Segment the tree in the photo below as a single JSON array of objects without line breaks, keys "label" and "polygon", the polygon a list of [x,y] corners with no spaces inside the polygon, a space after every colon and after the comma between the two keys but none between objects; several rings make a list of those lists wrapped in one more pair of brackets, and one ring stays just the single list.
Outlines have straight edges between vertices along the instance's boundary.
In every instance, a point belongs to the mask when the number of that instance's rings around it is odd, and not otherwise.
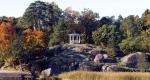
[{"label": "tree", "polygon": [[103,26],[98,29],[99,30],[94,31],[92,37],[93,35],[93,39],[95,43],[95,44],[99,45],[103,47],[107,47],[112,48],[114,49],[119,43],[121,41],[122,37],[121,33],[119,29],[116,25],[103,25]]},{"label": "tree", "polygon": [[2,24],[0,26],[0,34],[1,32],[0,37],[1,37],[0,41],[2,42],[3,46],[3,48],[9,48],[10,43],[14,38],[15,40],[16,35],[16,31],[13,26],[10,26],[12,25],[8,22],[2,22]]},{"label": "tree", "polygon": [[45,33],[42,31],[40,31],[36,29],[33,30],[29,28],[27,28],[27,29],[23,31],[23,35],[24,45],[25,49],[29,50],[29,52],[32,52],[36,50],[41,50],[46,48],[47,46],[47,44],[45,38]]},{"label": "tree", "polygon": [[68,29],[70,32],[82,32],[83,31],[82,26],[79,25],[79,23],[80,13],[77,11],[71,9],[73,8],[69,7],[65,9],[64,12],[63,17],[64,15],[64,24]]},{"label": "tree", "polygon": [[23,42],[21,38],[22,37],[18,37],[13,40],[11,42],[9,46],[10,47],[5,49],[1,46],[3,45],[0,43],[1,47],[0,46],[1,54],[0,55],[2,60],[4,60],[5,64],[4,66],[10,66],[14,67],[14,63],[15,61],[19,61],[22,57],[22,55],[26,54],[26,51],[23,46]]},{"label": "tree", "polygon": [[126,35],[123,36],[127,37],[131,37],[134,36],[134,31],[136,26],[134,22],[134,17],[135,16],[131,15],[126,18],[124,20],[121,26],[121,28],[122,32]]},{"label": "tree", "polygon": [[78,11],[74,10],[70,7],[69,7],[65,9],[63,14],[62,27],[66,29],[64,29],[65,34],[66,35],[64,35],[67,39],[63,39],[66,41],[68,41],[68,35],[68,34],[76,32],[77,33],[81,34],[82,41],[80,42],[83,43],[84,43],[84,40],[83,40],[85,36],[84,35],[85,28],[81,23],[81,15]]},{"label": "tree", "polygon": [[28,25],[32,26],[34,25],[40,29],[45,30],[52,30],[52,26],[56,23],[57,23],[58,20],[61,15],[61,11],[60,9],[54,2],[50,4],[51,3],[47,3],[40,1],[35,1],[35,2],[30,4],[30,5],[26,10],[23,16],[23,17],[28,24]]},{"label": "tree", "polygon": [[93,43],[92,35],[92,31],[94,31],[95,30],[97,26],[96,25],[96,21],[99,17],[99,14],[92,11],[93,10],[88,9],[84,9],[84,11],[82,11],[81,18],[80,17],[81,25],[84,26],[85,42],[88,43]]},{"label": "tree", "polygon": [[134,37],[140,35],[141,31],[146,30],[146,27],[144,25],[144,21],[140,18],[138,17],[140,16],[129,15],[131,16],[126,17],[123,22],[121,26],[121,29],[124,34],[124,35],[126,38],[130,37]]},{"label": "tree", "polygon": [[135,37],[132,37],[122,40],[120,44],[119,43],[121,50],[126,53],[132,52],[130,53],[135,52],[149,52],[150,51],[149,46],[150,48],[149,42],[150,42],[149,38],[150,39],[145,31],[142,31],[140,35]]},{"label": "tree", "polygon": [[19,27],[25,28],[29,26],[26,21],[25,21],[23,17],[18,17],[17,20],[17,22],[16,26]]},{"label": "tree", "polygon": [[57,45],[63,42],[64,40],[63,41],[63,36],[65,36],[65,34],[63,35],[64,32],[63,31],[61,19],[60,19],[54,28],[54,32],[50,35],[49,40],[50,38],[49,45],[50,46],[52,46]]},{"label": "tree", "polygon": [[144,13],[142,15],[142,19],[147,27],[148,26],[150,25],[150,10],[148,9],[146,9]]},{"label": "tree", "polygon": [[19,38],[16,38],[16,32],[12,25],[8,22],[2,22],[2,24],[0,26],[0,34],[1,32],[0,37],[1,37],[0,40],[0,57],[3,61],[4,60],[6,66],[6,64],[9,65],[13,65],[13,63],[18,57],[19,59],[19,56],[22,52],[23,54],[23,43],[21,41],[23,40]]}]

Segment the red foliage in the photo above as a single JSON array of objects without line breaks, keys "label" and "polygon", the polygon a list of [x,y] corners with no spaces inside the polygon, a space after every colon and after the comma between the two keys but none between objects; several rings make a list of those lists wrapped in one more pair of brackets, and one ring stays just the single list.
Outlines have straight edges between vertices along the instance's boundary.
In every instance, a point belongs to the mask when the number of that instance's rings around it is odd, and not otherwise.
[{"label": "red foliage", "polygon": [[[24,38],[23,41],[24,39],[24,44],[27,46],[30,44],[36,45],[38,47],[45,47],[45,44],[44,35],[45,37],[44,32],[36,30],[32,30],[28,28],[24,30],[23,33]],[[30,43],[34,40],[35,43]]]},{"label": "red foliage", "polygon": [[3,47],[7,48],[6,47],[8,48],[10,44],[11,40],[15,39],[16,35],[16,31],[12,25],[11,27],[11,24],[7,22],[2,22],[2,24],[0,26],[0,35],[1,39],[0,40],[3,45]]}]

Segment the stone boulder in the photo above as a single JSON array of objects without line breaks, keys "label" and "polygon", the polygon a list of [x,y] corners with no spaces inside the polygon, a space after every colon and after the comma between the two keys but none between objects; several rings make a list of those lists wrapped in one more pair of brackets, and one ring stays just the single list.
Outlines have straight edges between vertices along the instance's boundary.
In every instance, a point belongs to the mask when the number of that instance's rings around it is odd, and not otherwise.
[{"label": "stone boulder", "polygon": [[94,59],[95,64],[96,63],[99,63],[103,61],[104,57],[102,54],[97,54]]},{"label": "stone boulder", "polygon": [[117,65],[111,65],[107,67],[107,71],[110,72],[115,72],[119,71]]},{"label": "stone boulder", "polygon": [[102,71],[105,72],[122,72],[124,70],[121,68],[117,66],[119,65],[113,64],[109,65],[103,65],[102,67]]},{"label": "stone boulder", "polygon": [[48,69],[43,70],[41,73],[40,77],[41,79],[49,77],[51,73],[51,68],[46,68]]},{"label": "stone boulder", "polygon": [[107,67],[110,65],[103,65],[102,67],[102,71],[105,72],[107,72]]},{"label": "stone boulder", "polygon": [[150,62],[150,53],[145,53],[147,57],[148,62]]},{"label": "stone boulder", "polygon": [[106,58],[107,60],[108,56],[107,54],[103,54],[105,60]]},{"label": "stone boulder", "polygon": [[93,50],[90,52],[88,53],[90,54],[92,59],[94,59],[97,54],[107,55],[106,52],[107,51],[101,50]]},{"label": "stone boulder", "polygon": [[137,53],[132,53],[123,57],[122,59],[121,57],[121,61],[120,64],[130,68],[149,68],[150,66],[149,62],[148,61],[148,57],[145,53],[139,52],[135,52]]}]

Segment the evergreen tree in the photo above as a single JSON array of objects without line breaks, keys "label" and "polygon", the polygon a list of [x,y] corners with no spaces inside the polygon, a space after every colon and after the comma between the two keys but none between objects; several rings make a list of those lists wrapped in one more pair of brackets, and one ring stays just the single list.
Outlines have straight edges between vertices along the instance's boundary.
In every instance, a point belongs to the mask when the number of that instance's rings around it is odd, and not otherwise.
[{"label": "evergreen tree", "polygon": [[62,27],[62,23],[60,18],[57,24],[56,24],[54,28],[54,32],[50,35],[49,40],[50,38],[49,45],[49,46],[53,46],[61,43],[61,39],[62,41],[61,37],[63,37],[62,32],[63,34]]}]

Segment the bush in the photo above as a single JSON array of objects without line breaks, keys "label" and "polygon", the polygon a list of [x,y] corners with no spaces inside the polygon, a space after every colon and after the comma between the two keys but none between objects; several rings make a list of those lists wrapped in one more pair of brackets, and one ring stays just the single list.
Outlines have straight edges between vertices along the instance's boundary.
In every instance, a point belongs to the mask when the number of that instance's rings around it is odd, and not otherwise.
[{"label": "bush", "polygon": [[129,52],[149,52],[149,47],[150,45],[148,43],[150,42],[149,38],[148,38],[141,36],[137,36],[139,37],[134,37],[128,38],[124,40],[121,40],[123,41],[119,44],[122,51],[126,53]]}]

